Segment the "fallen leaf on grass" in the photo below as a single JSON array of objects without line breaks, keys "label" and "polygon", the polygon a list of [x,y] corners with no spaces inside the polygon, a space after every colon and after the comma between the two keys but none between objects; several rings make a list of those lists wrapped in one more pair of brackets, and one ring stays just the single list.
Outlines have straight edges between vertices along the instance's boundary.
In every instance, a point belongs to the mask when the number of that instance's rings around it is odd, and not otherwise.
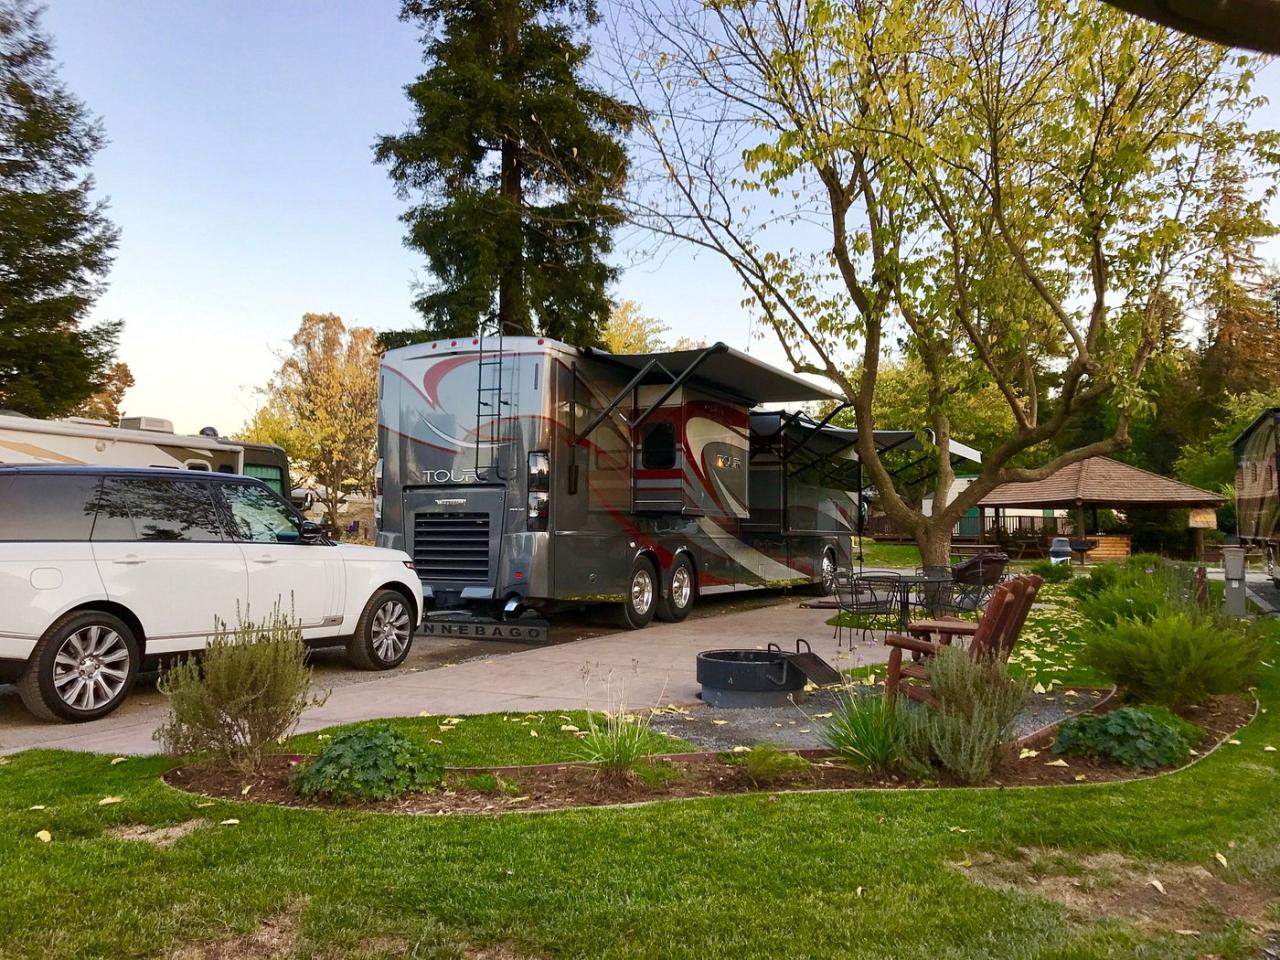
[{"label": "fallen leaf on grass", "polygon": [[526,801],[530,799],[530,795],[525,795],[512,798],[509,801],[511,804],[518,803]]},{"label": "fallen leaf on grass", "polygon": [[38,805],[33,805],[27,808],[30,811],[42,811],[46,809],[46,806],[42,804],[36,804]]},{"label": "fallen leaf on grass", "polygon": [[239,825],[240,821],[235,818],[230,818],[224,820],[220,822],[220,825],[226,826]]},{"label": "fallen leaf on grass", "polygon": [[1264,752],[1276,752],[1277,748],[1272,745],[1268,745],[1264,747]]},{"label": "fallen leaf on grass", "polygon": [[818,713],[814,715],[815,718],[824,719],[831,718],[834,714],[831,712],[827,712],[823,713]]},{"label": "fallen leaf on grass", "polygon": [[110,765],[117,765],[121,763],[126,762],[128,758],[123,756],[117,756],[110,761]]},{"label": "fallen leaf on grass", "polygon": [[426,718],[432,715],[427,711],[420,711],[417,716],[421,718]]},{"label": "fallen leaf on grass", "polygon": [[195,804],[196,808],[205,808],[210,807],[214,805],[214,801],[210,801],[206,802],[202,802]]},{"label": "fallen leaf on grass", "polygon": [[531,729],[530,730],[529,732],[531,737],[539,737],[539,733],[535,730]]},{"label": "fallen leaf on grass", "polygon": [[37,840],[43,843],[50,843],[52,838],[50,831],[42,829],[34,835]]},{"label": "fallen leaf on grass", "polygon": [[101,807],[122,803],[124,798],[117,796],[107,796],[98,801],[98,805]]},{"label": "fallen leaf on grass", "polygon": [[560,728],[561,732],[569,732],[574,733],[579,732],[579,728],[575,725],[565,723],[567,724],[562,724]]},{"label": "fallen leaf on grass", "polygon": [[1155,888],[1160,894],[1165,895],[1166,893],[1165,887],[1159,879],[1153,878],[1149,881],[1149,885]]},{"label": "fallen leaf on grass", "polygon": [[972,861],[967,858],[964,860],[959,862],[958,866],[965,869],[969,869],[973,866]]},{"label": "fallen leaf on grass", "polygon": [[972,832],[972,830],[967,828],[963,828],[958,826],[949,826],[949,832],[958,833],[965,833]]},{"label": "fallen leaf on grass", "polygon": [[1230,739],[1226,741],[1229,745],[1241,745],[1241,741],[1237,739]]},{"label": "fallen leaf on grass", "polygon": [[1058,767],[1068,767],[1069,763],[1065,760],[1061,759],[1045,762],[1045,766]]},{"label": "fallen leaf on grass", "polygon": [[443,721],[447,724],[455,725],[463,722],[463,718],[454,717],[450,717]]},{"label": "fallen leaf on grass", "polygon": [[1200,931],[1192,929],[1177,929],[1175,933],[1185,936],[1201,936]]},{"label": "fallen leaf on grass", "polygon": [[444,741],[436,738],[432,738],[428,741],[434,744],[440,744],[442,745]]},{"label": "fallen leaf on grass", "polygon": [[1224,868],[1228,866],[1228,862],[1224,855],[1220,852],[1215,852],[1215,858]]},{"label": "fallen leaf on grass", "polygon": [[1087,780],[1087,775],[1083,773],[1075,774],[1075,781],[1080,782]]},{"label": "fallen leaf on grass", "polygon": [[856,887],[855,896],[861,898],[864,893],[864,887],[860,886]]},{"label": "fallen leaf on grass", "polygon": [[716,726],[725,725],[729,722],[727,720],[719,719],[713,719],[712,722]]},{"label": "fallen leaf on grass", "polygon": [[252,789],[253,784],[247,784],[242,788],[240,792],[242,796],[247,796]]},{"label": "fallen leaf on grass", "polygon": [[739,753],[750,752],[751,748],[746,746],[739,745],[733,747],[732,750],[733,753]]}]

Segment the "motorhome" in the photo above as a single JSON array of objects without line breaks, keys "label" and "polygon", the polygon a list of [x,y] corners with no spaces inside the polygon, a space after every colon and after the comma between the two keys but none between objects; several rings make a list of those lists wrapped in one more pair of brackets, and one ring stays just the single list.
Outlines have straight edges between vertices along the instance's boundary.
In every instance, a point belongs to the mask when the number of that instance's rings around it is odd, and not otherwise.
[{"label": "motorhome", "polygon": [[752,411],[764,404],[839,400],[826,389],[718,343],[704,349],[620,355],[539,338],[468,337],[415,344],[384,353],[380,375],[376,520],[379,545],[403,549],[413,557],[427,599],[439,607],[469,606],[507,614],[597,603],[613,603],[624,626],[642,627],[653,617],[676,621],[686,616],[699,595],[775,586],[831,587],[837,567],[849,564],[858,511],[859,466],[848,435],[797,413]]},{"label": "motorhome", "polygon": [[188,436],[176,434],[170,421],[152,417],[123,418],[117,427],[103,421],[75,417],[59,420],[45,420],[14,414],[0,414],[0,464],[81,464],[135,467],[161,467],[243,474],[245,459],[243,446],[212,436]]},{"label": "motorhome", "polygon": [[1280,427],[1280,408],[1270,408],[1262,412],[1234,441],[1236,506],[1239,541],[1242,545],[1261,548],[1264,552],[1268,573],[1276,579],[1275,559],[1280,553],[1280,446],[1277,442],[1277,432]]}]

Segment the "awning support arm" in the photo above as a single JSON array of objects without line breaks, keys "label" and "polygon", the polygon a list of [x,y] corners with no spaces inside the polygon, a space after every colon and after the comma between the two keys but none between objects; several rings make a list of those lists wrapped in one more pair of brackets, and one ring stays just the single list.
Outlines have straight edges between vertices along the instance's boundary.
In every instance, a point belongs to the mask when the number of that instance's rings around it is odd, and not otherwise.
[{"label": "awning support arm", "polygon": [[629,425],[633,430],[638,427],[693,375],[701,364],[712,356],[728,351],[728,346],[722,342],[717,342],[704,350],[678,375],[674,377],[670,386]]},{"label": "awning support arm", "polygon": [[802,449],[831,422],[832,419],[839,413],[850,406],[849,402],[845,400],[836,405],[821,421],[811,428],[803,438],[790,452],[794,454]]}]

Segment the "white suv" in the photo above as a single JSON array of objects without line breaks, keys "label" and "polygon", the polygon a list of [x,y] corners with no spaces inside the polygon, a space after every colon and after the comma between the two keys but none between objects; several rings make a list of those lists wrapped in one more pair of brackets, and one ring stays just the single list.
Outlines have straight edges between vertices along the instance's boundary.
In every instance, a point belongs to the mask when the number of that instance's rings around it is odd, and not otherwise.
[{"label": "white suv", "polygon": [[220,622],[234,626],[239,618],[259,621],[276,606],[299,623],[308,646],[345,645],[352,663],[365,669],[390,669],[406,658],[422,609],[422,589],[410,558],[401,551],[332,543],[264,483],[246,477],[180,470],[33,466],[0,468],[0,682],[15,682],[26,706],[41,718],[77,721],[99,718],[119,706],[140,670],[169,655],[202,650]]}]

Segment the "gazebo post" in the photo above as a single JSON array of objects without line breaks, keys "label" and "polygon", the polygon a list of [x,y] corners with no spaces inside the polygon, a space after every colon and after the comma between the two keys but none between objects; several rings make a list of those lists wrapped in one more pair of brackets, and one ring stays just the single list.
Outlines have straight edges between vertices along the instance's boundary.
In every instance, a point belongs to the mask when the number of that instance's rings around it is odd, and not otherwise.
[{"label": "gazebo post", "polygon": [[1083,539],[1087,534],[1087,530],[1085,520],[1085,511],[1083,501],[1077,500],[1076,518],[1077,528],[1076,532],[1078,538]]}]

